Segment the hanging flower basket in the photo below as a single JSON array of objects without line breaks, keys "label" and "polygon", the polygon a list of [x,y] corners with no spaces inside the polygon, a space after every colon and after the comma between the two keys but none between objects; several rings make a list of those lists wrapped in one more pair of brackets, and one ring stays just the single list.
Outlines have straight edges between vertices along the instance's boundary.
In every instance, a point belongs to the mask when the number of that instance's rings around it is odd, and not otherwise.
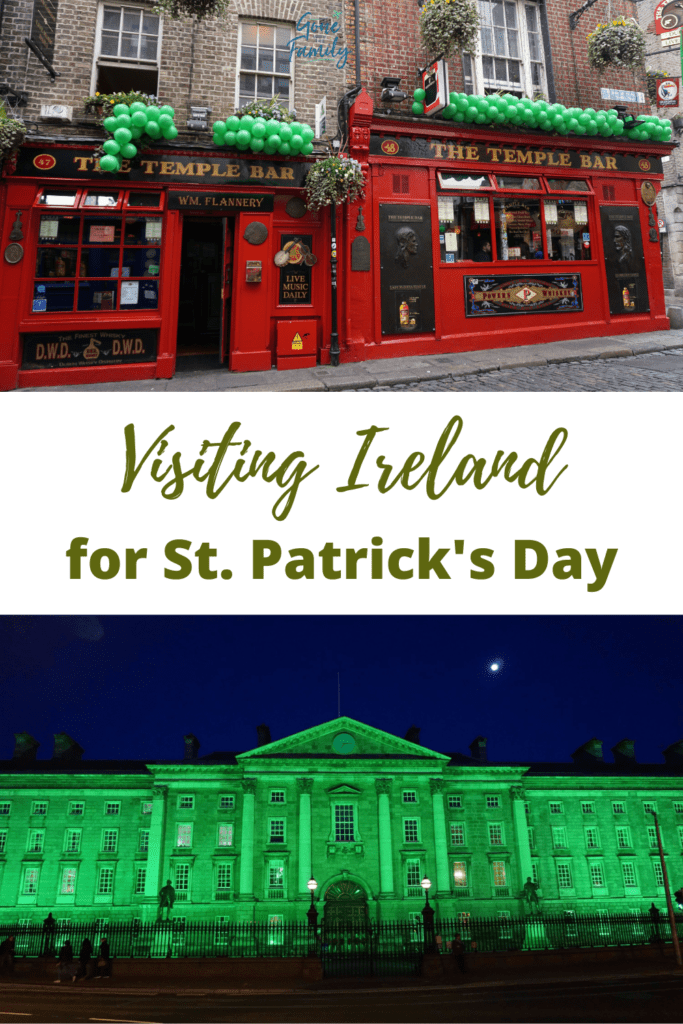
[{"label": "hanging flower basket", "polygon": [[157,0],[153,8],[155,13],[172,19],[189,18],[193,17],[198,19],[223,17],[227,12],[229,5],[229,0]]},{"label": "hanging flower basket", "polygon": [[12,150],[21,146],[26,135],[26,127],[23,122],[9,116],[4,107],[0,104],[0,162],[7,157]]},{"label": "hanging flower basket", "polygon": [[600,24],[587,36],[589,64],[600,73],[610,68],[623,69],[637,69],[644,64],[646,47],[644,34],[635,21],[620,16],[609,23]]},{"label": "hanging flower basket", "polygon": [[313,213],[326,205],[348,203],[364,197],[365,181],[360,164],[357,160],[336,156],[317,161],[309,171],[306,179],[305,190],[307,208]]},{"label": "hanging flower basket", "polygon": [[101,118],[110,117],[116,104],[124,104],[128,106],[135,102],[148,106],[159,103],[155,95],[143,93],[138,91],[130,91],[128,92],[99,93],[86,97],[83,102],[85,113],[92,113]]},{"label": "hanging flower basket", "polygon": [[475,53],[478,45],[480,19],[476,4],[470,0],[426,0],[421,9],[419,22],[422,42],[428,53],[434,56],[442,55],[447,59],[455,53],[462,51]]}]

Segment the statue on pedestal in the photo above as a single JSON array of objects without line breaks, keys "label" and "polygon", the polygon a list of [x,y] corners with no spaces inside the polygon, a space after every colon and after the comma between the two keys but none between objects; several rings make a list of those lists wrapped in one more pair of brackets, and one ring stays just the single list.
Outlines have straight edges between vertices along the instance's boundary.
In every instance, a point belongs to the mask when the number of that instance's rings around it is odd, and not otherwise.
[{"label": "statue on pedestal", "polygon": [[540,899],[537,891],[539,887],[538,883],[533,882],[529,875],[521,893],[518,898],[524,902],[526,912],[531,915],[541,915]]},{"label": "statue on pedestal", "polygon": [[158,921],[164,920],[164,910],[166,910],[166,915],[165,920],[170,920],[172,916],[172,911],[176,896],[176,892],[172,884],[170,879],[168,879],[165,886],[161,889],[159,894]]}]

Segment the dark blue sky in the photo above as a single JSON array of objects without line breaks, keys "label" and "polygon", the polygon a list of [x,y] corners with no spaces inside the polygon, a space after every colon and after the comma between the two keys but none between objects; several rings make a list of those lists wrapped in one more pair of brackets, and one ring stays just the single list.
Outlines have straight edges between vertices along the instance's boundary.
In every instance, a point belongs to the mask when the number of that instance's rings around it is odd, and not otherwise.
[{"label": "dark blue sky", "polygon": [[[41,744],[39,757],[51,757],[53,732],[66,732],[85,748],[85,758],[181,759],[184,733],[193,731],[201,741],[200,755],[216,750],[245,750],[256,746],[256,725],[265,721],[275,739],[337,717],[337,671],[341,675],[342,713],[402,736],[411,724],[422,726],[421,743],[436,750],[466,752],[476,734],[487,735],[490,760],[570,760],[571,752],[593,735],[603,740],[606,759],[612,746],[624,737],[635,739],[637,760],[660,762],[662,749],[683,736],[682,617],[263,617],[183,617],[0,617],[0,759],[12,756],[14,731],[29,731]],[[497,658],[503,666],[496,675],[486,669]]]}]

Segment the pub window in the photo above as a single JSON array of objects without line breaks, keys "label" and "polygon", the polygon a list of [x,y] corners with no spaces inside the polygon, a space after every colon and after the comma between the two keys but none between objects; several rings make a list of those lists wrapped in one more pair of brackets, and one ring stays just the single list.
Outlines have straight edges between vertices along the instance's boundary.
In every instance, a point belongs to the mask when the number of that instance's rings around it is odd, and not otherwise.
[{"label": "pub window", "polygon": [[75,207],[78,196],[78,191],[61,191],[49,188],[43,191],[39,199],[39,205],[48,206],[52,206]]},{"label": "pub window", "polygon": [[260,23],[242,20],[239,25],[240,33],[237,90],[237,101],[239,108],[256,100],[268,103],[274,96],[287,107],[291,108],[293,104],[293,67],[291,42],[294,29],[289,25]]},{"label": "pub window", "polygon": [[517,198],[495,198],[494,203],[495,227],[498,260],[510,261],[514,260],[543,259],[540,201],[519,197]]},{"label": "pub window", "polygon": [[[84,311],[132,311],[158,308],[162,231],[162,217],[133,213],[109,213],[112,202],[119,208],[124,194],[115,191],[89,191],[83,194],[80,204],[81,213],[46,212],[39,217],[38,242],[33,297],[31,311],[37,313]],[[38,206],[45,205],[43,199],[52,195],[45,190],[39,199]]]},{"label": "pub window", "polygon": [[158,208],[161,204],[162,193],[154,191],[132,192],[128,193],[126,205],[131,208]]},{"label": "pub window", "polygon": [[544,200],[544,209],[548,258],[557,261],[591,259],[591,246],[588,222],[587,202],[558,198]]},{"label": "pub window", "polygon": [[490,94],[503,91],[519,97],[533,98],[546,93],[545,60],[541,31],[540,4],[527,0],[478,0],[481,23],[480,42],[476,55],[463,54],[464,90],[469,94],[479,93]]},{"label": "pub window", "polygon": [[586,180],[568,179],[547,178],[546,183],[549,191],[566,191],[589,192],[590,188]]},{"label": "pub window", "polygon": [[464,260],[473,260],[479,262],[488,262],[492,260],[490,202],[487,196],[452,196],[438,195],[438,204],[440,255],[441,263],[455,263]]},{"label": "pub window", "polygon": [[524,177],[516,175],[496,175],[495,178],[498,188],[508,190],[531,191],[542,191],[540,179],[533,177]]},{"label": "pub window", "polygon": [[104,93],[137,91],[153,96],[157,94],[161,24],[159,16],[142,7],[104,3],[98,10],[97,34],[92,92]]},{"label": "pub window", "polygon": [[490,176],[486,174],[456,173],[437,171],[438,182],[441,189],[445,190],[450,189],[459,189],[463,190],[478,189],[493,189]]}]

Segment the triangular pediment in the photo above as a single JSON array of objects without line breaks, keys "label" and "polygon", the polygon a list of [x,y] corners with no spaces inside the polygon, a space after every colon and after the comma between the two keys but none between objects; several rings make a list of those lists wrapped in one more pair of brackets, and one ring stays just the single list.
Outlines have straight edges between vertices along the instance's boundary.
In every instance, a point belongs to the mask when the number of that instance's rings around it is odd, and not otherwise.
[{"label": "triangular pediment", "polygon": [[361,794],[362,790],[357,787],[347,784],[341,784],[329,788],[327,791],[330,795],[337,796],[349,795],[350,796],[356,796]]},{"label": "triangular pediment", "polygon": [[339,761],[359,759],[423,759],[448,761],[449,757],[346,716],[343,716],[237,755],[237,760],[242,761],[260,758],[327,758]]}]

